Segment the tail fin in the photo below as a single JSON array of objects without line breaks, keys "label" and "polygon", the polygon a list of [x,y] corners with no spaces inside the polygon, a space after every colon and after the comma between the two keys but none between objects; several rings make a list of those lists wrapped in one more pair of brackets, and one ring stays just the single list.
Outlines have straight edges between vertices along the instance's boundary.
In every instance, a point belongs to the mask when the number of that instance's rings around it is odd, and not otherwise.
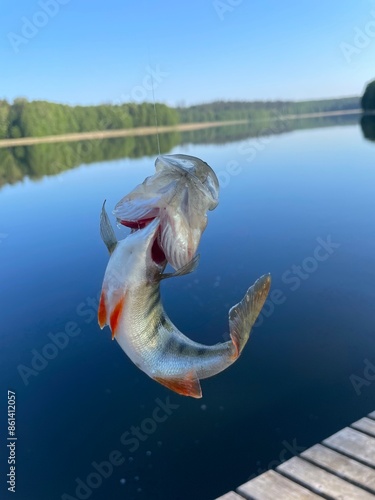
[{"label": "tail fin", "polygon": [[267,274],[258,279],[248,290],[246,294],[242,300],[231,308],[229,312],[229,317],[230,335],[233,343],[236,349],[236,357],[238,357],[243,349],[249,338],[251,330],[263,306],[268,294],[270,288],[271,280],[270,274]]}]

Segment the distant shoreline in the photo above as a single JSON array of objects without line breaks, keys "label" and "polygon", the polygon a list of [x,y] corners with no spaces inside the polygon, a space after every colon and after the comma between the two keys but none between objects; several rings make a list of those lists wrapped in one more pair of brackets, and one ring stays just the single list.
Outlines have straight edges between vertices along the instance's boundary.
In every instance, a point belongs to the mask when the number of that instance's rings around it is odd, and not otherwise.
[{"label": "distant shoreline", "polygon": [[235,120],[231,121],[210,122],[190,123],[186,123],[168,126],[157,126],[139,127],[126,129],[82,132],[67,134],[55,135],[40,137],[27,137],[7,139],[0,140],[0,148],[14,146],[21,146],[45,143],[70,142],[85,140],[93,140],[113,138],[139,136],[152,135],[170,132],[196,130],[222,126],[248,123],[248,120]]},{"label": "distant shoreline", "polygon": [[[190,123],[185,123],[169,126],[158,126],[141,127],[126,129],[84,132],[38,137],[27,137],[7,139],[0,140],[0,148],[19,146],[27,146],[37,144],[50,143],[69,142],[87,140],[93,140],[113,138],[152,135],[159,133],[191,131],[209,128],[249,123],[249,120],[233,120],[229,121],[225,121]],[[308,118],[362,114],[362,109],[355,109],[353,110],[346,110],[300,114],[282,115],[277,119],[286,119],[291,120],[303,118]]]},{"label": "distant shoreline", "polygon": [[280,116],[280,119],[288,119],[309,118],[320,117],[331,116],[352,115],[361,114],[363,113],[362,109],[353,109],[351,110],[343,110],[324,112],[319,112],[302,114],[298,114],[286,115]]}]

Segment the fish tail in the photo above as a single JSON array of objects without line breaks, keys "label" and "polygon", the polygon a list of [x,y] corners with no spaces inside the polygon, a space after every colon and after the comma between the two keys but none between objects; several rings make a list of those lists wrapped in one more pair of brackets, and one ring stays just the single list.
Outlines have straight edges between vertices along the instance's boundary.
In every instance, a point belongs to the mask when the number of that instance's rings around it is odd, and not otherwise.
[{"label": "fish tail", "polygon": [[235,359],[240,355],[249,338],[251,330],[263,306],[269,292],[271,281],[270,273],[258,279],[248,290],[243,299],[237,304],[232,307],[229,312],[229,317],[230,335],[235,348]]}]

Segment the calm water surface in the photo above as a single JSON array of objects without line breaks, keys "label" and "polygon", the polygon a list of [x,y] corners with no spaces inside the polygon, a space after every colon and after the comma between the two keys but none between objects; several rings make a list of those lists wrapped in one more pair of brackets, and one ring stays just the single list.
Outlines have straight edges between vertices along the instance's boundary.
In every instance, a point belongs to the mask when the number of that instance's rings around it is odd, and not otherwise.
[{"label": "calm water surface", "polygon": [[[203,400],[194,400],[178,396],[149,379],[130,362],[116,342],[111,342],[109,329],[100,330],[96,321],[97,299],[108,256],[99,236],[98,221],[103,199],[111,209],[120,198],[153,171],[154,156],[89,164],[54,176],[3,186],[0,190],[1,326],[1,412],[5,419],[6,389],[17,392],[17,500],[88,499],[210,500],[329,435],[375,408],[375,381],[354,390],[352,374],[364,377],[365,362],[375,363],[375,231],[375,143],[363,139],[360,128],[356,125],[307,130],[219,145],[183,145],[170,151],[200,156],[218,172],[222,186],[220,204],[209,216],[209,223],[200,245],[201,262],[196,273],[161,284],[166,310],[178,327],[193,339],[209,344],[220,342],[228,336],[227,310],[242,297],[248,286],[263,273],[272,272],[274,292],[240,360],[222,374],[202,382]],[[1,470],[6,470],[5,424],[3,420]],[[118,466],[100,465],[110,457]],[[60,347],[47,347],[53,337]],[[67,330],[75,336],[56,335]],[[6,491],[3,472],[1,488]],[[127,230],[117,232],[122,238]],[[43,352],[49,359],[38,357]]]}]

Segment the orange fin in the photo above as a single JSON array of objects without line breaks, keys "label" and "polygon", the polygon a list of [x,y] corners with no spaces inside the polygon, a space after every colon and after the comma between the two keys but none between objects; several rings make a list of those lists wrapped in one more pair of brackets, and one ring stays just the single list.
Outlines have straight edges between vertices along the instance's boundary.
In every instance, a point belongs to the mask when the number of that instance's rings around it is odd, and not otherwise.
[{"label": "orange fin", "polygon": [[239,357],[240,353],[240,344],[238,336],[237,336],[233,333],[231,333],[230,336],[235,349],[232,359],[236,359]]},{"label": "orange fin", "polygon": [[191,372],[184,377],[186,378],[164,378],[156,377],[153,379],[166,387],[171,390],[181,395],[188,396],[195,398],[202,398],[202,392],[199,380],[194,372]]},{"label": "orange fin", "polygon": [[247,291],[243,299],[229,310],[229,316],[230,334],[233,344],[233,354],[232,359],[237,359],[241,353],[249,338],[252,328],[258,317],[267,298],[270,288],[271,282],[271,278],[269,274],[267,274],[258,279]]},{"label": "orange fin", "polygon": [[107,313],[105,301],[105,294],[103,290],[100,297],[100,299],[98,311],[98,322],[101,329],[107,324]]},{"label": "orange fin", "polygon": [[112,341],[116,335],[116,331],[121,313],[123,309],[125,301],[125,295],[123,295],[118,302],[113,310],[111,314],[110,321],[110,325],[112,333]]}]

